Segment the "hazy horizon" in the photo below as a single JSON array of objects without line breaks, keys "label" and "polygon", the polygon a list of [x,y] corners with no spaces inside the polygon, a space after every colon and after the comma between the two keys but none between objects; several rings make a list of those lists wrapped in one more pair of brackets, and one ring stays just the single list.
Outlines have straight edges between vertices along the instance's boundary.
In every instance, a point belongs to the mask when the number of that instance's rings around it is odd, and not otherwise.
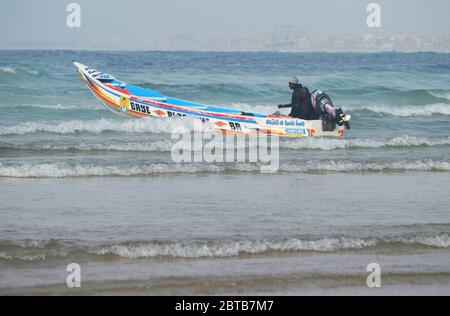
[{"label": "hazy horizon", "polygon": [[[415,34],[424,38],[448,37],[450,33],[450,21],[446,16],[450,9],[450,2],[442,0],[427,1],[421,0],[412,1],[402,0],[393,1],[385,0],[375,1],[381,5],[382,28],[369,28],[366,24],[367,15],[366,6],[373,1],[351,0],[341,2],[321,0],[313,1],[297,1],[293,0],[265,1],[250,0],[244,1],[232,0],[225,2],[215,2],[204,0],[182,1],[184,0],[155,1],[134,0],[125,2],[101,0],[95,1],[80,0],[74,1],[44,0],[38,2],[30,0],[2,1],[0,13],[0,25],[4,31],[0,35],[0,49],[65,49],[88,50],[209,50],[219,50],[223,47],[243,47],[248,50],[245,42],[251,40],[260,42],[268,38],[273,42],[273,37],[281,43],[284,38],[292,35],[318,42],[330,37],[342,38],[355,37],[359,38],[367,34],[377,37],[390,37],[402,34]],[[66,24],[67,13],[66,6],[73,1],[81,6],[81,28],[69,28]]]}]

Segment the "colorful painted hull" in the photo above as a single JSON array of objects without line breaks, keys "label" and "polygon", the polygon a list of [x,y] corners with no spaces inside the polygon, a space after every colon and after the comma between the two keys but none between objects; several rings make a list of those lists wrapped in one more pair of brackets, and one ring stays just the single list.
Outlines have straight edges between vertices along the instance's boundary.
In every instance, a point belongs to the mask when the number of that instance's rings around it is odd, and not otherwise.
[{"label": "colorful painted hull", "polygon": [[183,116],[194,116],[205,122],[208,121],[213,126],[224,133],[247,135],[275,134],[281,137],[304,137],[313,136],[317,137],[330,136],[344,136],[344,127],[337,126],[334,131],[322,132],[322,123],[319,119],[309,121],[282,116],[253,113],[249,113],[237,110],[205,105],[178,99],[161,95],[158,91],[138,87],[124,83],[107,74],[101,73],[78,62],[74,62],[83,81],[92,93],[110,110],[122,116],[143,118],[152,117],[157,117],[161,118]]}]

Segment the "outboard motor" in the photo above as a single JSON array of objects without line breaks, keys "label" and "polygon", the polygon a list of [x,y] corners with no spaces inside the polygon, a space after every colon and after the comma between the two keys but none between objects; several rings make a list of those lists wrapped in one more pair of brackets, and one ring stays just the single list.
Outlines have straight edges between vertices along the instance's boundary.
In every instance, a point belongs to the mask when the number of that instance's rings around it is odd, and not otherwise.
[{"label": "outboard motor", "polygon": [[334,131],[336,127],[336,124],[340,126],[345,125],[346,129],[350,129],[349,121],[351,116],[344,114],[341,108],[337,109],[335,108],[331,99],[326,93],[319,90],[315,90],[311,95],[311,99],[313,108],[316,112],[322,121],[322,127],[323,131]]}]

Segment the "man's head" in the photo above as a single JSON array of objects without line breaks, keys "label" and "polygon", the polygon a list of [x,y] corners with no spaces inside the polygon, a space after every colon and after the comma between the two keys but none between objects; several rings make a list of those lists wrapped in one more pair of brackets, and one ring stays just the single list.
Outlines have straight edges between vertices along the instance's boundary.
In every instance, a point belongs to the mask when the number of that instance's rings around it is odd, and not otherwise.
[{"label": "man's head", "polygon": [[291,78],[288,83],[289,83],[289,88],[291,89],[295,89],[298,85],[299,87],[299,82],[298,78],[294,76],[294,77]]}]

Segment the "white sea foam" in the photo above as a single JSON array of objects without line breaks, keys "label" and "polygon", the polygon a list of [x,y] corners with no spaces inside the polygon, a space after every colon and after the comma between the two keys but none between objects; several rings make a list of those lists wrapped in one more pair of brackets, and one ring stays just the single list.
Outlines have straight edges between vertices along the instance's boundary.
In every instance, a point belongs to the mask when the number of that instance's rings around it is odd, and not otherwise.
[{"label": "white sea foam", "polygon": [[[52,242],[49,240],[38,240],[28,239],[24,240],[20,240],[12,241],[8,245],[20,247],[21,248],[36,248],[41,249],[46,247]],[[1,245],[1,241],[0,243]]]},{"label": "white sea foam", "polygon": [[450,92],[430,92],[430,94],[438,98],[443,98],[449,100],[450,100]]},{"label": "white sea foam", "polygon": [[12,74],[15,74],[19,72],[25,72],[32,75],[38,75],[39,73],[39,71],[37,70],[33,70],[21,68],[16,68],[5,66],[4,67],[0,67],[0,72]]},{"label": "white sea foam", "polygon": [[92,255],[104,256],[109,255],[131,259],[165,257],[181,258],[234,257],[246,254],[253,255],[275,252],[322,252],[326,253],[340,251],[357,250],[379,246],[384,247],[389,247],[393,244],[397,244],[414,247],[416,245],[435,248],[450,248],[450,236],[446,233],[432,235],[423,234],[393,237],[367,238],[345,237],[330,237],[319,239],[306,239],[296,238],[249,240],[235,240],[195,241],[153,241],[131,242],[94,246],[78,244],[64,249],[60,249],[61,245],[56,242],[52,244],[36,240],[36,244],[47,246],[41,248],[39,253],[21,253],[16,250],[0,252],[0,259],[6,260],[35,261],[45,260],[49,258],[63,258],[69,256],[74,252],[84,251]]},{"label": "white sea foam", "polygon": [[[436,114],[445,115],[450,115],[450,104],[444,103],[435,103],[437,104],[417,105],[404,105],[400,106],[390,105],[343,105],[342,107],[344,111],[367,111],[380,114],[384,114],[403,117],[414,116],[431,116]],[[270,114],[275,112],[278,110],[275,106],[265,105],[252,105],[244,103],[235,103],[227,107],[248,112],[253,112],[261,114]],[[289,113],[290,109],[282,109],[281,112],[286,115]],[[441,97],[450,99],[450,95],[442,95]]]},{"label": "white sea foam", "polygon": [[0,259],[9,260],[29,261],[41,261],[46,259],[46,255],[44,254],[40,254],[20,255],[14,255],[3,252],[0,252]]},{"label": "white sea foam", "polygon": [[450,238],[448,234],[441,234],[439,235],[420,235],[408,237],[401,237],[395,238],[391,241],[407,244],[418,244],[426,246],[436,247],[439,248],[449,248],[450,246]]},{"label": "white sea foam", "polygon": [[450,171],[450,163],[446,161],[440,161],[426,160],[424,161],[416,161],[412,162],[402,161],[379,163],[346,162],[338,161],[317,162],[311,161],[306,162],[300,165],[281,165],[281,170],[284,170],[292,172],[347,172],[368,171],[372,172],[395,171]]},{"label": "white sea foam", "polygon": [[[261,164],[251,163],[193,164],[184,164],[150,163],[146,165],[127,166],[113,165],[99,165],[79,164],[71,165],[66,163],[16,164],[11,165],[0,163],[0,177],[25,178],[50,178],[73,177],[106,176],[139,176],[163,174],[215,173],[226,172],[260,172]],[[298,164],[285,163],[280,165],[279,172],[300,173],[323,172],[378,172],[401,171],[437,171],[446,172],[450,171],[450,163],[446,161],[439,161],[427,160],[423,161],[408,162],[402,161],[386,163],[367,163],[331,161],[309,161]]]},{"label": "white sea foam", "polygon": [[99,104],[92,105],[86,104],[78,104],[74,105],[68,104],[27,104],[13,105],[7,104],[9,105],[0,105],[0,107],[12,107],[16,108],[18,107],[35,108],[39,108],[57,110],[81,110],[79,109],[86,110],[104,110],[104,108]]},{"label": "white sea foam", "polygon": [[[326,151],[338,149],[368,149],[427,146],[429,147],[450,145],[450,136],[446,137],[420,137],[404,135],[399,137],[389,138],[359,138],[343,139],[321,138],[306,138],[291,140],[282,140],[277,144],[273,144],[274,147],[296,150],[322,150]],[[28,150],[46,150],[65,151],[69,150],[88,151],[118,151],[141,152],[170,152],[175,142],[170,139],[165,140],[153,141],[121,141],[106,143],[88,143],[84,142],[73,144],[43,144],[39,143],[35,144],[16,144],[0,143],[1,148]],[[235,145],[239,149],[257,147],[258,143],[254,139],[244,143]],[[187,144],[177,144],[178,148],[187,151],[191,151],[196,150]],[[222,149],[226,148],[226,142],[211,143],[217,149]]]},{"label": "white sea foam", "polygon": [[[42,151],[70,151],[74,150],[81,151],[113,151],[136,152],[171,152],[172,149],[175,143],[170,140],[166,140],[168,141],[138,142],[129,141],[131,142],[103,143],[83,143],[75,144],[0,144],[0,148]],[[178,150],[189,151],[201,151],[203,148],[192,148],[188,142],[175,145]],[[219,149],[226,146],[223,144],[221,148],[220,143],[215,148]]]},{"label": "white sea foam", "polygon": [[[175,144],[177,150],[182,150],[187,152],[202,151],[203,147],[194,147],[189,142],[175,143],[175,142],[171,140],[161,141],[145,142],[126,142],[106,144],[102,143],[83,143],[72,145],[54,145],[50,144],[37,146],[38,147],[28,146],[22,147],[22,149],[54,150],[69,150],[92,151],[96,150],[101,151],[151,152],[171,152]],[[234,149],[245,149],[249,147],[257,147],[259,143],[255,142],[241,144],[235,145]],[[215,143],[213,141],[210,146],[213,148],[220,150],[221,148],[223,151],[226,147],[226,143],[224,141],[220,142],[219,141]]]},{"label": "white sea foam", "polygon": [[329,238],[313,241],[296,239],[278,240],[259,240],[254,241],[250,240],[221,242],[201,243],[153,243],[133,245],[119,245],[105,246],[98,248],[93,248],[88,252],[99,255],[114,255],[127,258],[171,257],[190,258],[213,257],[226,257],[237,256],[241,254],[259,254],[271,251],[301,251],[332,252],[337,250],[352,249],[359,249],[369,247],[376,245],[376,240],[366,240],[351,238]]},{"label": "white sea foam", "polygon": [[363,138],[343,139],[321,138],[309,138],[292,140],[288,140],[280,142],[280,147],[292,149],[296,150],[301,149],[307,149],[330,150],[339,149],[362,148],[373,148],[396,147],[438,146],[450,145],[450,137],[430,138],[404,135],[392,138]]},{"label": "white sea foam", "polygon": [[[139,142],[133,142],[113,143],[109,144],[101,143],[83,143],[72,145],[54,145],[50,144],[44,145],[37,147],[30,146],[27,148],[32,148],[40,150],[63,150],[61,151],[69,150],[92,151],[96,150],[107,151],[125,151],[136,152],[140,151],[147,152],[170,152],[174,144],[170,141]],[[187,150],[191,149],[187,145],[184,149],[181,145],[177,148]]]},{"label": "white sea foam", "polygon": [[346,106],[344,110],[351,111],[362,110],[369,111],[374,113],[385,114],[395,116],[405,117],[414,116],[431,116],[436,114],[445,115],[450,115],[450,104],[440,103],[432,104],[420,106],[398,106],[376,105],[354,106]]},{"label": "white sea foam", "polygon": [[216,165],[192,165],[155,163],[144,166],[112,166],[90,165],[84,165],[80,164],[74,165],[70,165],[63,163],[31,164],[27,164],[10,166],[6,166],[0,163],[0,177],[29,178],[49,178],[72,177],[103,176],[131,176],[159,174],[182,173],[217,172],[219,172],[224,169]]},{"label": "white sea foam", "polygon": [[108,131],[112,131],[128,133],[170,133],[176,128],[182,128],[193,131],[196,125],[192,124],[194,118],[184,117],[183,118],[167,119],[143,119],[121,120],[98,119],[96,120],[80,120],[60,121],[43,123],[33,122],[28,122],[10,126],[0,126],[0,135],[20,135],[33,133],[46,132],[62,134],[69,134],[81,132],[100,133]]},{"label": "white sea foam", "polygon": [[296,252],[300,251],[323,252],[333,252],[345,250],[355,250],[374,247],[383,243],[388,245],[394,243],[400,243],[406,245],[420,245],[439,248],[446,248],[450,247],[449,235],[445,234],[430,236],[421,235],[417,236],[378,239],[376,238],[367,238],[367,239],[343,237],[335,238],[327,238],[315,240],[305,240],[294,238],[282,240],[252,240],[230,241],[221,241],[202,243],[190,243],[174,242],[166,243],[156,242],[146,243],[113,245],[90,248],[88,252],[92,254],[101,255],[113,255],[130,259],[160,257],[196,258],[209,257],[229,257],[238,256],[244,254],[260,254],[270,252]]},{"label": "white sea foam", "polygon": [[15,74],[16,72],[16,70],[14,68],[10,67],[0,67],[0,72]]}]

